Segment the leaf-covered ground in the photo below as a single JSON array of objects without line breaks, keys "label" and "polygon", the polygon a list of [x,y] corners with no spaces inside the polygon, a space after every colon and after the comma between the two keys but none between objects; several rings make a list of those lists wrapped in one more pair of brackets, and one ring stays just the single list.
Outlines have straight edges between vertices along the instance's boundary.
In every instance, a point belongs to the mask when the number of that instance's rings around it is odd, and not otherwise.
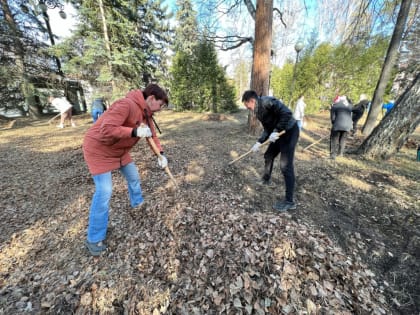
[{"label": "leaf-covered ground", "polygon": [[[99,259],[89,256],[84,244],[89,206],[94,186],[83,160],[81,149],[83,135],[91,123],[88,115],[76,116],[78,127],[58,129],[44,121],[34,122],[23,119],[3,125],[0,134],[0,201],[0,314],[418,314],[420,310],[420,237],[419,170],[415,147],[406,147],[392,160],[385,162],[362,160],[352,154],[332,162],[327,157],[328,140],[324,140],[306,150],[302,149],[330,132],[327,113],[309,117],[306,132],[301,134],[296,155],[296,200],[299,208],[286,214],[279,214],[272,210],[272,203],[283,196],[284,186],[277,161],[274,168],[273,187],[258,186],[263,160],[262,153],[242,159],[231,165],[230,161],[248,150],[257,138],[246,134],[246,111],[231,115],[210,115],[165,111],[156,116],[163,133],[161,137],[171,170],[179,184],[176,190],[167,174],[159,169],[155,158],[143,140],[131,151],[141,175],[146,205],[139,209],[130,209],[125,182],[120,174],[114,173],[114,188],[107,239],[108,249]],[[349,143],[350,149],[360,143],[360,136]]]}]

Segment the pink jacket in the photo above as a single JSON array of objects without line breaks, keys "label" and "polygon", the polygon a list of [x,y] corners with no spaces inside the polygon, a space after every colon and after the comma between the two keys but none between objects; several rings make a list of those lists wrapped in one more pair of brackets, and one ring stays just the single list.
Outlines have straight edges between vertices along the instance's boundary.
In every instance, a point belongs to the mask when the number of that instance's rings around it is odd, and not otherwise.
[{"label": "pink jacket", "polygon": [[108,172],[117,169],[130,163],[132,159],[129,153],[130,149],[138,142],[140,138],[131,136],[133,128],[139,127],[142,123],[148,125],[152,131],[153,139],[161,152],[162,148],[158,138],[151,118],[152,114],[148,109],[141,90],[135,90],[128,93],[125,98],[115,101],[109,109],[104,112],[93,126],[89,128],[84,138],[83,145],[84,158],[92,175],[96,175]]}]

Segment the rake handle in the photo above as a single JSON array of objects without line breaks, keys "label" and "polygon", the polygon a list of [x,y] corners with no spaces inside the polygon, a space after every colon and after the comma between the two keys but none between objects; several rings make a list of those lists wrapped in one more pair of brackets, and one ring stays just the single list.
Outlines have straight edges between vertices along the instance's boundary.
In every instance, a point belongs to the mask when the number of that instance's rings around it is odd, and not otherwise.
[{"label": "rake handle", "polygon": [[[162,156],[160,153],[160,151],[157,146],[153,139],[153,138],[149,137],[151,138],[147,138],[147,140],[151,147],[153,151],[158,157],[159,160]],[[164,169],[165,171],[171,179],[176,187],[177,187],[177,183],[175,179],[169,169],[167,165]]]},{"label": "rake handle", "polygon": [[329,136],[330,135],[327,135],[321,138],[309,145],[302,149],[302,151],[306,150],[313,146],[317,144]]},{"label": "rake handle", "polygon": [[[248,151],[237,158],[233,160],[230,163],[229,161],[229,165],[230,165],[241,159],[245,157],[251,153],[252,153],[252,149]],[[261,147],[266,145],[266,144],[270,143],[270,141],[268,138],[266,141],[261,144]],[[279,136],[283,135],[285,133],[284,129],[283,131],[279,132]]]},{"label": "rake handle", "polygon": [[58,114],[54,116],[54,117],[49,120],[48,119],[48,124],[49,124],[59,116],[62,114],[60,113],[58,113]]}]

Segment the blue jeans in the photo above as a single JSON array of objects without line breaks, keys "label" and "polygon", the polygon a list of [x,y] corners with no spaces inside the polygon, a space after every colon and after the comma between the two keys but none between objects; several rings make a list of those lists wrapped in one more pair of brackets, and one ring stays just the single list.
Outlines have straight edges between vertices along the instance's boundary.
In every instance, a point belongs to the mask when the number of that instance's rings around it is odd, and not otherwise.
[{"label": "blue jeans", "polygon": [[91,113],[93,121],[93,123],[95,123],[99,117],[99,116],[103,114],[103,110],[99,109],[92,109]]},{"label": "blue jeans", "polygon": [[296,120],[297,124],[299,128],[299,130],[302,130],[303,126],[303,121],[301,120]]},{"label": "blue jeans", "polygon": [[[87,241],[96,243],[105,239],[107,230],[109,210],[109,206],[112,193],[112,175],[110,171],[99,175],[94,175],[93,178],[95,185],[95,192],[93,196],[90,208],[89,220],[87,234]],[[127,181],[131,207],[136,207],[144,201],[142,194],[140,176],[134,162],[132,162],[119,169]]]}]

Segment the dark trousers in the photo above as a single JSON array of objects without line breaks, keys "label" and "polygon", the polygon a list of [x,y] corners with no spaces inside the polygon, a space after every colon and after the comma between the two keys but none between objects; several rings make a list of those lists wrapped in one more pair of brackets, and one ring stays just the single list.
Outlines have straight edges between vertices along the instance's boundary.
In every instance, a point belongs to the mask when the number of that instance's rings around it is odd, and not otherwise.
[{"label": "dark trousers", "polygon": [[355,135],[357,131],[357,125],[360,118],[356,118],[358,119],[354,119],[353,122],[353,130],[351,132],[352,135]]},{"label": "dark trousers", "polygon": [[286,200],[293,202],[293,198],[295,182],[294,165],[294,157],[295,149],[299,136],[299,129],[296,123],[294,126],[283,135],[275,142],[270,144],[267,150],[264,155],[265,161],[265,166],[264,171],[263,180],[270,180],[272,172],[274,160],[280,152],[280,167],[285,181],[286,191]]},{"label": "dark trousers", "polygon": [[339,155],[343,155],[346,143],[347,135],[348,137],[348,132],[346,131],[337,131],[331,130],[330,143],[330,156],[332,157],[336,157],[337,153]]}]

